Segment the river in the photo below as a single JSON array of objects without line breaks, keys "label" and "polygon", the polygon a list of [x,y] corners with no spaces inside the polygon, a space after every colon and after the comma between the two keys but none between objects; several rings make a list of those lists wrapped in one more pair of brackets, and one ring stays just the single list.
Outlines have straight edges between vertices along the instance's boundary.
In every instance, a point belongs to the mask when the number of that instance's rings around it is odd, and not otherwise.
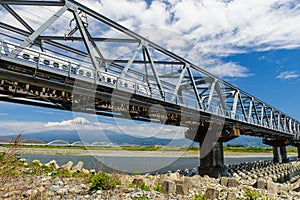
[{"label": "river", "polygon": [[[169,171],[175,171],[179,169],[182,170],[187,168],[191,170],[193,168],[199,166],[199,158],[195,157],[182,157],[178,158],[168,157],[133,157],[99,156],[81,156],[59,155],[32,155],[26,154],[19,157],[24,158],[30,162],[34,160],[39,160],[43,163],[51,162],[49,161],[54,160],[61,166],[69,161],[71,161],[75,164],[80,161],[84,162],[84,168],[89,169],[94,169],[97,171],[103,171],[109,173],[119,173],[121,172],[130,174],[137,173],[149,173],[153,174],[158,173],[165,173]],[[249,162],[263,160],[272,160],[272,157],[225,157],[225,164],[229,164],[245,162]]]}]

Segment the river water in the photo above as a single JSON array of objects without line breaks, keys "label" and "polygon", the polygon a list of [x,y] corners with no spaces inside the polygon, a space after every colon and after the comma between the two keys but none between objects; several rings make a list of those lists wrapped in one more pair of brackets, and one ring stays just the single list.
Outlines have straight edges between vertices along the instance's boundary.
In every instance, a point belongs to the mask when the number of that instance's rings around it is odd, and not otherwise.
[{"label": "river water", "polygon": [[[54,160],[61,166],[69,161],[71,161],[75,164],[80,161],[84,162],[84,169],[94,169],[97,171],[103,171],[109,173],[118,173],[122,172],[130,174],[137,173],[149,173],[153,174],[158,173],[167,173],[168,171],[172,171],[187,169],[191,169],[199,166],[199,158],[195,157],[181,157],[175,159],[171,157],[133,157],[99,156],[80,156],[58,155],[22,155],[19,157],[27,159],[30,162],[34,160],[39,160],[43,163],[51,162],[49,161]],[[239,158],[235,157],[225,157],[225,164],[229,164],[245,162],[249,162],[263,160],[272,160],[272,157],[243,157]]]}]

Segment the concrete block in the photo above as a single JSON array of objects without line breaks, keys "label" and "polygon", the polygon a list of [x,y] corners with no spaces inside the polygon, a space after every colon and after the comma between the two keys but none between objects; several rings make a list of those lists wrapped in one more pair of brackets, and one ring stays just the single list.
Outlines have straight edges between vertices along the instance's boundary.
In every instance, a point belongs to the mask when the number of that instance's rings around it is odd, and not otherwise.
[{"label": "concrete block", "polygon": [[231,178],[229,179],[228,180],[228,187],[237,187],[241,184],[240,183],[236,178]]},{"label": "concrete block", "polygon": [[227,186],[228,184],[228,178],[226,177],[221,177],[220,182],[221,185],[223,186]]},{"label": "concrete block", "polygon": [[76,166],[75,165],[72,169],[72,171],[76,172],[80,172],[81,171],[84,164],[82,161],[79,161]]},{"label": "concrete block", "polygon": [[208,188],[205,193],[204,196],[207,200],[213,200],[218,199],[219,195],[219,191],[216,189],[212,188]]},{"label": "concrete block", "polygon": [[162,192],[166,194],[174,193],[175,183],[171,181],[164,181],[162,184]]},{"label": "concrete block", "polygon": [[71,161],[70,161],[64,165],[63,165],[60,167],[64,170],[71,170],[72,166],[73,166],[73,162]]},{"label": "concrete block", "polygon": [[176,194],[183,195],[184,195],[188,194],[189,190],[189,188],[187,184],[177,184],[176,187]]}]

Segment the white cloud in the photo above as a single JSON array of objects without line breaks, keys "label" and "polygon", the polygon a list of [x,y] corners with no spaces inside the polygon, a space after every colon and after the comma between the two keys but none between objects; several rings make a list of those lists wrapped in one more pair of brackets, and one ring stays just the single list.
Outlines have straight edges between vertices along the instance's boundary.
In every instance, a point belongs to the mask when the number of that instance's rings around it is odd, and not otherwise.
[{"label": "white cloud", "polygon": [[217,65],[213,67],[204,68],[206,69],[206,70],[215,75],[222,78],[223,77],[248,77],[252,75],[247,71],[250,71],[246,68],[237,64],[232,62],[227,62],[229,63],[225,63]]},{"label": "white cloud", "polygon": [[202,44],[204,50],[210,53],[223,56],[238,52],[243,52],[247,48],[256,51],[271,49],[275,49],[296,48],[300,46],[299,36],[300,30],[299,24],[300,16],[299,1],[293,0],[282,1],[280,0],[255,0],[251,1],[243,0],[226,1],[218,0],[204,0],[200,1],[196,0],[174,1],[167,2],[155,0],[147,7],[145,1],[134,1],[122,0],[117,2],[109,0],[96,1],[86,0],[84,4],[115,20],[136,30],[141,27],[147,27],[166,28],[180,32]]},{"label": "white cloud", "polygon": [[[250,1],[246,0],[235,0],[231,1],[225,0],[171,0],[167,1],[157,0],[153,0],[150,4],[145,1],[135,0],[84,0],[79,2],[133,30],[140,33],[145,34],[144,28],[152,28],[152,33],[149,32],[145,35],[159,44],[202,67],[203,59],[203,55],[211,55],[214,59],[219,59],[226,56],[257,51],[263,51],[281,49],[294,49],[300,47],[300,42],[299,38],[300,32],[300,2],[297,0],[254,0]],[[51,8],[32,9],[32,8],[21,7],[16,11],[27,20],[29,24],[35,27],[50,16],[56,10]],[[222,68],[225,68],[226,73],[221,72],[222,76],[235,77],[247,77],[247,69],[242,66],[235,65],[231,63],[221,63]],[[55,32],[61,35],[71,30],[68,26],[69,20],[65,15],[60,22],[55,24],[47,33]],[[116,35],[116,31],[94,24],[91,19],[89,28],[102,37]],[[9,22],[20,25],[11,17],[2,10],[0,10],[0,14],[4,16],[1,21]],[[122,51],[131,52],[127,47],[119,47]],[[108,50],[107,54],[103,55],[113,55]],[[214,70],[221,67],[217,65]],[[229,66],[234,67],[229,70]]]},{"label": "white cloud", "polygon": [[300,74],[298,72],[294,71],[284,71],[286,72],[282,72],[275,78],[283,80],[294,79],[300,77]]}]

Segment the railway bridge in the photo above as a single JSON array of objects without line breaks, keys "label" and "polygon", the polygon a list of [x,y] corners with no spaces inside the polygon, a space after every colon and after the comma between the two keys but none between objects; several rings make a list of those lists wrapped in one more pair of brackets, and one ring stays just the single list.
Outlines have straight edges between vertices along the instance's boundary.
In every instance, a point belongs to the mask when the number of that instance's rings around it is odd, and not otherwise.
[{"label": "railway bridge", "polygon": [[[300,125],[299,121],[255,97],[208,72],[203,69],[204,63],[193,63],[102,15],[72,0],[26,1],[0,0],[0,4],[5,11],[15,19],[16,23],[6,22],[0,22],[0,100],[22,104],[79,112],[153,122],[169,125],[187,127],[186,137],[200,144],[200,162],[199,171],[200,175],[220,176],[225,174],[223,147],[223,143],[242,135],[261,137],[264,143],[273,146],[274,162],[288,162],[286,151],[286,145],[297,146],[300,157]],[[43,20],[38,16],[39,21],[31,19],[43,12]],[[24,17],[24,11],[30,11],[29,16]]]}]

